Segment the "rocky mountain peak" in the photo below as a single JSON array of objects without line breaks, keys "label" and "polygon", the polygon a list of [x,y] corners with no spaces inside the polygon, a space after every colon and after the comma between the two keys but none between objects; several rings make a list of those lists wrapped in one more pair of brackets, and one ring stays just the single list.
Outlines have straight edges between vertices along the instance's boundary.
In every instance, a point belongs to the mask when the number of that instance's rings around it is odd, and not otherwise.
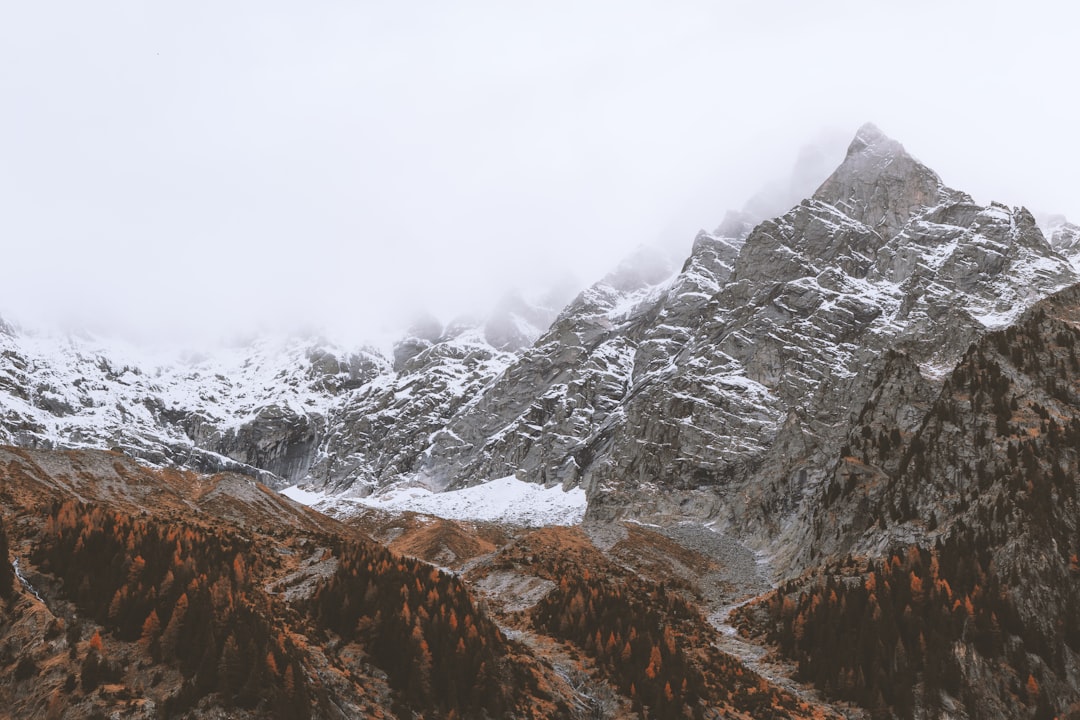
[{"label": "rocky mountain peak", "polygon": [[1054,215],[1044,219],[1040,226],[1046,238],[1055,251],[1069,259],[1075,268],[1080,266],[1080,226],[1068,221],[1063,215]]},{"label": "rocky mountain peak", "polygon": [[848,157],[869,147],[886,148],[895,153],[903,153],[904,149],[900,143],[887,136],[873,122],[867,122],[858,129],[847,151]]},{"label": "rocky mountain peak", "polygon": [[918,209],[932,207],[947,199],[960,199],[966,196],[946,187],[936,173],[909,154],[900,143],[890,138],[870,122],[858,129],[842,163],[814,194],[814,199],[836,206],[846,215],[863,223],[887,240],[897,234]]},{"label": "rocky mountain peak", "polygon": [[[752,230],[762,219],[749,212],[743,211],[727,211],[721,223],[713,232],[711,236],[718,237],[737,239],[740,244]],[[699,233],[695,243],[703,236],[708,236],[708,233]]]},{"label": "rocky mountain peak", "polygon": [[528,298],[519,291],[511,291],[504,295],[484,324],[484,338],[494,348],[501,351],[516,352],[531,345],[546,331],[562,309],[578,292],[577,283],[571,279],[565,278],[542,297]]},{"label": "rocky mountain peak", "polygon": [[611,272],[602,281],[620,292],[633,292],[659,283],[670,277],[672,270],[669,260],[658,249],[648,246],[641,246],[628,256]]},{"label": "rocky mountain peak", "polygon": [[395,372],[400,372],[405,366],[407,362],[425,350],[433,346],[443,334],[444,326],[438,319],[429,314],[425,314],[415,320],[403,338],[396,343],[394,347],[393,367]]}]

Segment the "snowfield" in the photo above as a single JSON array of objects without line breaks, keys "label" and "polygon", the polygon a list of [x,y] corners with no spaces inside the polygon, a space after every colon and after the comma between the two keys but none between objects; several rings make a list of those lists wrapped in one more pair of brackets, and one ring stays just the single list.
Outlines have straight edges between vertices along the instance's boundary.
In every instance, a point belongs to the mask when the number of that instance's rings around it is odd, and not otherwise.
[{"label": "snowfield", "polygon": [[453,520],[475,520],[532,526],[555,525],[576,525],[582,521],[587,505],[585,490],[578,488],[565,492],[559,487],[546,488],[539,484],[526,482],[510,476],[460,490],[435,493],[425,488],[393,486],[382,492],[361,498],[311,492],[294,485],[281,491],[283,495],[334,517],[346,518],[365,507],[391,512],[415,512]]}]

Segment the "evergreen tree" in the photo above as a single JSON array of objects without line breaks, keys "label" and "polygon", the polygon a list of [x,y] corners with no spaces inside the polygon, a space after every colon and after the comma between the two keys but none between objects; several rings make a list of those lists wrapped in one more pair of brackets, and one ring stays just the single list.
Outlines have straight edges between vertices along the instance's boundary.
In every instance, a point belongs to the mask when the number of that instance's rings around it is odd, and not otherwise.
[{"label": "evergreen tree", "polygon": [[15,577],[14,570],[10,560],[8,537],[1,521],[0,522],[0,598],[10,598],[14,590]]}]

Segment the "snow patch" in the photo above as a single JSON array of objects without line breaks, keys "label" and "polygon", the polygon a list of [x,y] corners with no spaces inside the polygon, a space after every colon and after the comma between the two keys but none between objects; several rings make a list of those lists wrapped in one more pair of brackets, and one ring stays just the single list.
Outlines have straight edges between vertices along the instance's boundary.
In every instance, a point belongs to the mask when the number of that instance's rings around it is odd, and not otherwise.
[{"label": "snow patch", "polygon": [[281,494],[301,504],[311,506],[326,499],[326,495],[322,493],[305,490],[295,484],[280,491]]},{"label": "snow patch", "polygon": [[379,493],[365,497],[331,496],[293,486],[282,491],[287,497],[335,517],[348,517],[364,507],[393,512],[415,512],[453,520],[475,520],[532,526],[553,525],[576,525],[582,521],[587,505],[585,491],[579,487],[565,492],[558,486],[548,488],[509,476],[464,489],[436,493],[421,487],[392,486]]}]

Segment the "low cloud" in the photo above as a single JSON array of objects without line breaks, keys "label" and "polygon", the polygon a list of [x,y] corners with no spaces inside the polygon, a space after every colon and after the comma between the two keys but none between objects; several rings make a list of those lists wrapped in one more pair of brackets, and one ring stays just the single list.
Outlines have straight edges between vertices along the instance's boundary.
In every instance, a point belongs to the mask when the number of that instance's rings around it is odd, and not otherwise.
[{"label": "low cloud", "polygon": [[[0,225],[6,274],[0,286],[0,314],[29,324],[70,326],[189,344],[243,332],[321,328],[349,340],[392,332],[424,309],[445,319],[489,307],[512,286],[539,287],[569,272],[584,282],[596,280],[639,244],[689,247],[697,228],[715,228],[727,209],[754,202],[778,206],[841,160],[845,138],[870,119],[958,188],[991,199],[1080,218],[1071,48],[1076,12],[1054,6],[916,2],[900,10],[846,2],[796,3],[548,3],[527,9],[495,3],[416,6],[334,3],[190,3],[167,9],[132,2],[100,7],[27,4],[8,10],[0,31],[0,90],[10,111],[0,116]],[[801,177],[787,181],[802,151]]]}]

